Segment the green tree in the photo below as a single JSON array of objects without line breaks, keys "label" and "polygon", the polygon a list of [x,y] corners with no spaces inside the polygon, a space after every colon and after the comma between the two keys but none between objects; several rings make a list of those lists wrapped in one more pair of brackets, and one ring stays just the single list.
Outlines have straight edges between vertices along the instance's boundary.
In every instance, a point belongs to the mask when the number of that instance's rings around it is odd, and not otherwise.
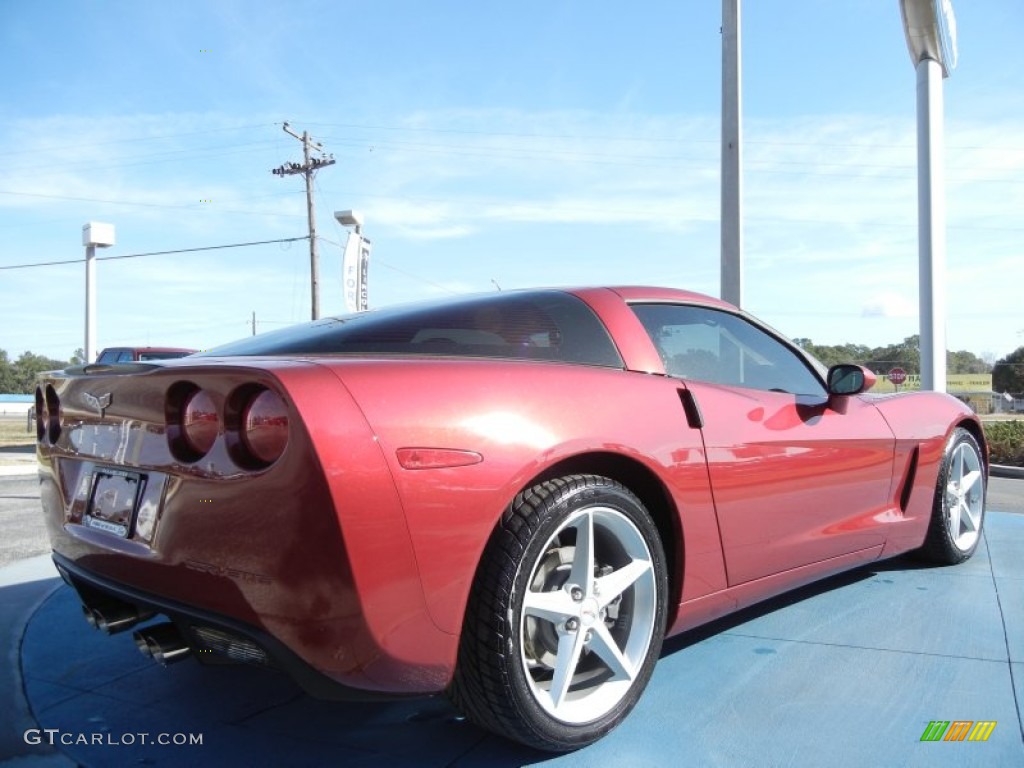
[{"label": "green tree", "polygon": [[793,341],[812,355],[826,366],[830,366],[841,363],[852,363],[863,364],[870,353],[870,349],[863,345],[848,344],[838,345],[818,345],[808,338],[798,338]]},{"label": "green tree", "polygon": [[70,359],[70,365],[74,366],[81,365],[85,363],[85,353],[83,348],[77,348],[73,354]]},{"label": "green tree", "polygon": [[970,352],[965,350],[953,352],[947,352],[947,372],[950,374],[977,374],[988,373],[992,371],[992,366],[982,359]]},{"label": "green tree", "polygon": [[0,393],[9,394],[13,394],[18,392],[16,378],[14,368],[8,357],[8,353],[4,350],[0,349]]},{"label": "green tree", "polygon": [[996,362],[993,367],[993,389],[998,392],[1008,392],[1016,394],[1024,393],[1024,345]]},{"label": "green tree", "polygon": [[67,365],[67,361],[62,361],[49,358],[26,351],[13,363],[14,375],[14,393],[30,394],[34,391],[36,378],[39,373],[51,370],[62,369]]},{"label": "green tree", "polygon": [[920,337],[916,334],[906,338],[900,343],[876,348],[871,351],[868,359],[865,364],[876,373],[883,374],[897,367],[904,369],[907,373],[914,374],[920,373]]}]

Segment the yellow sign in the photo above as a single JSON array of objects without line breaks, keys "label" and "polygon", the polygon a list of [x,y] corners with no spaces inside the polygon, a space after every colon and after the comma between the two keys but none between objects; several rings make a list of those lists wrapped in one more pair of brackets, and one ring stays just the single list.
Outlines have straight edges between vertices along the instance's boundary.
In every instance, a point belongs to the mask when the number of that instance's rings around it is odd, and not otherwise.
[{"label": "yellow sign", "polygon": [[[992,392],[992,374],[948,374],[946,380],[946,392]],[[904,382],[898,386],[894,384],[882,373],[870,391],[877,393],[914,390],[920,390],[920,374],[907,374]]]}]

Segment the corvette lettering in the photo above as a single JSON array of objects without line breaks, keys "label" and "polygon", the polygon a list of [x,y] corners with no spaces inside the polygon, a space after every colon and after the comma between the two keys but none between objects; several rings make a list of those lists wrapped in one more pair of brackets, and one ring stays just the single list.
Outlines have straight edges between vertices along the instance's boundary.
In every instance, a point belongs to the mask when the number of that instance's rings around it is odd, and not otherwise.
[{"label": "corvette lettering", "polygon": [[250,583],[270,584],[273,580],[269,576],[229,567],[225,567],[194,560],[186,560],[184,564],[186,568],[192,570],[217,576],[224,576],[239,581]]}]

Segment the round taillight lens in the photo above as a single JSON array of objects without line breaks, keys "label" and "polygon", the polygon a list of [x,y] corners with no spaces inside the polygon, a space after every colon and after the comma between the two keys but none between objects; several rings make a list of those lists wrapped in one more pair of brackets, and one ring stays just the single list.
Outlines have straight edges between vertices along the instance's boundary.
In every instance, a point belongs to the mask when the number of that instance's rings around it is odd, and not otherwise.
[{"label": "round taillight lens", "polygon": [[46,404],[46,420],[44,424],[50,444],[56,445],[61,433],[60,418],[60,403],[58,395],[51,385],[47,385],[45,390],[44,397]]},{"label": "round taillight lens", "polygon": [[38,386],[35,393],[35,416],[37,440],[41,442],[45,436],[48,417],[46,410],[46,406],[42,391]]},{"label": "round taillight lens", "polygon": [[288,414],[286,405],[280,396],[269,390],[264,389],[254,396],[244,409],[241,427],[241,438],[247,452],[260,463],[267,465],[277,460],[283,453],[288,441]]},{"label": "round taillight lens", "polygon": [[198,390],[188,397],[182,413],[182,436],[190,449],[201,455],[205,455],[213,446],[220,428],[219,416],[213,399],[206,391]]}]

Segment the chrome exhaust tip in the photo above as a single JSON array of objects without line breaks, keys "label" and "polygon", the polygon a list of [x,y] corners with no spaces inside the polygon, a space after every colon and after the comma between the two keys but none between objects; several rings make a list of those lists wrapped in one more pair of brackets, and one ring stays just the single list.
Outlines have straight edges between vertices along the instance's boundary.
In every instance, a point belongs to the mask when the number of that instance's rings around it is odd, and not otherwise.
[{"label": "chrome exhaust tip", "polygon": [[128,603],[103,603],[92,606],[84,603],[82,607],[85,619],[93,628],[98,629],[107,634],[114,634],[124,631],[141,622],[149,619],[155,614],[151,611],[143,611]]},{"label": "chrome exhaust tip", "polygon": [[132,635],[136,645],[142,654],[165,666],[186,659],[191,653],[191,648],[183,639],[176,627],[171,623],[163,623],[137,631]]}]

